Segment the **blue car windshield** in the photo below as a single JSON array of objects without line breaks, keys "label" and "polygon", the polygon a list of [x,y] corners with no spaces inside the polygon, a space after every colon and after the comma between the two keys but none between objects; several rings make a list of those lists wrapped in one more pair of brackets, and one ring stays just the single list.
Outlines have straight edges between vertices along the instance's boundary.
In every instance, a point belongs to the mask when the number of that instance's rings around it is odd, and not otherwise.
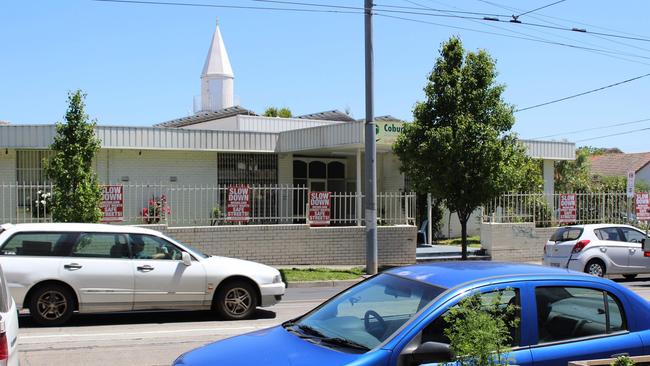
[{"label": "blue car windshield", "polygon": [[417,313],[445,290],[444,288],[390,274],[380,274],[351,288],[328,301],[324,305],[295,322],[285,324],[285,327],[290,328],[297,334],[302,335],[306,338],[321,340],[320,344],[327,346],[331,344],[335,347],[343,349],[347,348],[365,351],[374,348],[389,338],[403,325],[410,320]]}]

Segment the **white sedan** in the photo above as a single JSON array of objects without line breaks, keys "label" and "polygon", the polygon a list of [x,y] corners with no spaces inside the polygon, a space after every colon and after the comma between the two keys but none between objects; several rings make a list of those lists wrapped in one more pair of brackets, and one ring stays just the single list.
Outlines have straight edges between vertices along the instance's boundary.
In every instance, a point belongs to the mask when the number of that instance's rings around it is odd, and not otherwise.
[{"label": "white sedan", "polygon": [[626,278],[630,279],[641,273],[650,273],[650,257],[645,257],[641,243],[647,238],[646,234],[633,226],[610,224],[590,224],[559,227],[545,245],[543,263],[548,266],[561,267],[592,274],[601,277],[606,274],[621,274]]},{"label": "white sedan", "polygon": [[157,309],[213,309],[226,319],[241,319],[249,317],[257,306],[266,307],[278,303],[286,290],[278,269],[254,262],[224,257],[210,256],[152,230],[134,227],[94,224],[20,224],[0,226],[0,264],[4,270],[10,290],[19,308],[28,308],[34,321],[43,324],[54,325],[66,322],[76,310],[81,313]]}]

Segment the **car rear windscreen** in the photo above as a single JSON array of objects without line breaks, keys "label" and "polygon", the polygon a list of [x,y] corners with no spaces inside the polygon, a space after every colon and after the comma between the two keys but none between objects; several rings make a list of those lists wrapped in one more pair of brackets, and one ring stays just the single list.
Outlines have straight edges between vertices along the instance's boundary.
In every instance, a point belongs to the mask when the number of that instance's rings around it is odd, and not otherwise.
[{"label": "car rear windscreen", "polygon": [[551,236],[550,241],[559,242],[577,240],[581,235],[584,229],[577,227],[561,227],[556,230],[555,233]]}]

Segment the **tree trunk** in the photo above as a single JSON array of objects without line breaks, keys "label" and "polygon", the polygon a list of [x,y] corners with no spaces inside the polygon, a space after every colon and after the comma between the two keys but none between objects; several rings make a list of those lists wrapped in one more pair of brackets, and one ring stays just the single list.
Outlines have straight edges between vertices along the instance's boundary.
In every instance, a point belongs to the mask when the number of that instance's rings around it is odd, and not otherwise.
[{"label": "tree trunk", "polygon": [[461,235],[462,253],[462,257],[461,255],[462,260],[467,260],[467,222],[469,218],[470,215],[460,211],[457,211],[458,215],[461,226]]}]

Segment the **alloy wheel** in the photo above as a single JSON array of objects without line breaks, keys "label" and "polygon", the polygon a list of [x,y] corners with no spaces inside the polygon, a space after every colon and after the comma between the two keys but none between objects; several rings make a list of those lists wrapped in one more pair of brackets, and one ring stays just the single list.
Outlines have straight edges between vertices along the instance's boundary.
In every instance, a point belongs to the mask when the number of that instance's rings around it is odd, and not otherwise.
[{"label": "alloy wheel", "polygon": [[249,292],[243,288],[237,287],[231,289],[226,293],[225,300],[225,310],[234,315],[240,315],[246,313],[252,305],[252,298]]},{"label": "alloy wheel", "polygon": [[37,310],[40,316],[48,320],[56,320],[62,317],[68,311],[68,302],[64,294],[55,290],[50,290],[41,294],[37,301]]}]

